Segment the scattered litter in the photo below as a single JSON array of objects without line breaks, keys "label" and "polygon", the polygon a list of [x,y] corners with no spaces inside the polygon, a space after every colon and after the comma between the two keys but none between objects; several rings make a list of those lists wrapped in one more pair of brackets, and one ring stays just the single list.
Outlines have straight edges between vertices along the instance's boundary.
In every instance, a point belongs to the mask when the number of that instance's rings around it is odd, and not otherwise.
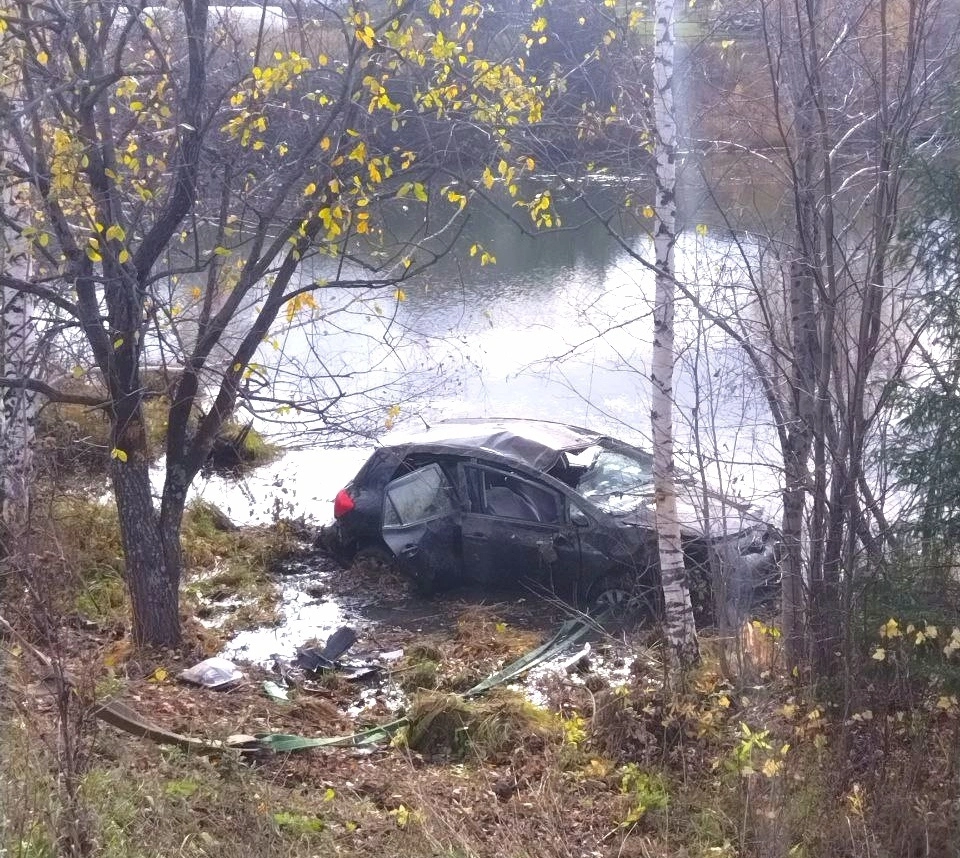
[{"label": "scattered litter", "polygon": [[333,670],[337,668],[336,661],[349,650],[358,639],[354,630],[345,626],[338,629],[330,635],[323,647],[302,648],[298,650],[297,658],[292,662],[296,666],[314,673]]},{"label": "scattered litter", "polygon": [[383,670],[377,665],[368,664],[346,669],[340,674],[342,678],[348,682],[359,682],[378,677]]},{"label": "scattered litter", "polygon": [[593,650],[589,641],[584,644],[581,650],[559,664],[557,669],[569,673],[584,673],[589,672],[590,668],[589,656]]},{"label": "scattered litter", "polygon": [[403,657],[404,653],[404,649],[397,649],[389,652],[381,653],[379,657],[380,661],[388,663],[397,661]]},{"label": "scattered litter", "polygon": [[189,683],[214,690],[223,690],[239,682],[245,676],[233,662],[221,657],[211,657],[181,672],[179,678]]},{"label": "scattered litter", "polygon": [[290,698],[288,689],[272,681],[268,680],[263,682],[262,687],[267,696],[276,701],[281,702],[289,702]]}]

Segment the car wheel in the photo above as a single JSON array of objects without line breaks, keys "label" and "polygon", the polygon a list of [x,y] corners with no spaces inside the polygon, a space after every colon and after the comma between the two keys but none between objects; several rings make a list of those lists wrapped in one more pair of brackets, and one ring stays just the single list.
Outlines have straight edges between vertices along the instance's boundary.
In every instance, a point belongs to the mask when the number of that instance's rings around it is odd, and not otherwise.
[{"label": "car wheel", "polygon": [[655,616],[655,595],[649,587],[644,587],[635,575],[611,575],[599,579],[589,590],[585,607],[590,614],[618,621],[629,621],[638,622]]},{"label": "car wheel", "polygon": [[396,567],[396,559],[390,551],[385,548],[378,546],[366,546],[358,550],[354,555],[352,565],[361,565],[374,570],[381,571],[393,571]]}]

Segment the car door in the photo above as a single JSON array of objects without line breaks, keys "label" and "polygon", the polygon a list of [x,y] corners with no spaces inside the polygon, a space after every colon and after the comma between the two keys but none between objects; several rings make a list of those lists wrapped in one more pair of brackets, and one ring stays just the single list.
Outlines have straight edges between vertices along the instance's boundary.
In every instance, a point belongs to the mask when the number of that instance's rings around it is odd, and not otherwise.
[{"label": "car door", "polygon": [[461,521],[464,576],[482,583],[512,584],[524,578],[533,579],[563,595],[574,593],[580,570],[580,553],[577,529],[569,520],[565,498],[559,491],[535,480],[507,470],[479,464],[461,465],[462,477],[469,501],[469,510],[463,513]]},{"label": "car door", "polygon": [[460,513],[453,488],[442,468],[437,463],[429,463],[388,483],[384,491],[382,537],[395,556],[402,571],[414,579],[422,589],[429,591],[455,585],[462,580]]}]

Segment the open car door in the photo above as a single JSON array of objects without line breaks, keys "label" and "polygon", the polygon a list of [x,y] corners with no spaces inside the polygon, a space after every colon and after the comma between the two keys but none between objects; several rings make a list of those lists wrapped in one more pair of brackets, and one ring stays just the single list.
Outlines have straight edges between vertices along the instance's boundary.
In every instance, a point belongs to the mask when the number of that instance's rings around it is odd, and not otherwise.
[{"label": "open car door", "polygon": [[402,571],[427,592],[461,583],[462,574],[460,514],[450,482],[438,464],[431,463],[390,482],[385,489],[384,500],[382,538],[395,556]]}]

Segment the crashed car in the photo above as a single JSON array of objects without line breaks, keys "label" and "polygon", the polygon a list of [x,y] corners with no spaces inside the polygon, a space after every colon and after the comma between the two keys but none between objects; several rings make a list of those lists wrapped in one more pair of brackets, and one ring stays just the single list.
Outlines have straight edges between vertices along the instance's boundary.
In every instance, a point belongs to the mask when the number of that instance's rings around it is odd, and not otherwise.
[{"label": "crashed car", "polygon": [[[483,585],[536,584],[585,609],[658,613],[661,596],[651,454],[621,441],[586,429],[547,421],[462,419],[440,423],[423,434],[377,449],[349,484],[334,499],[334,522],[325,541],[345,561],[368,557],[395,564],[427,592],[471,582]],[[678,490],[682,537],[695,611],[700,621],[714,618],[716,606],[733,615],[771,596],[777,585],[777,533],[744,505],[692,481],[681,481]]]}]

